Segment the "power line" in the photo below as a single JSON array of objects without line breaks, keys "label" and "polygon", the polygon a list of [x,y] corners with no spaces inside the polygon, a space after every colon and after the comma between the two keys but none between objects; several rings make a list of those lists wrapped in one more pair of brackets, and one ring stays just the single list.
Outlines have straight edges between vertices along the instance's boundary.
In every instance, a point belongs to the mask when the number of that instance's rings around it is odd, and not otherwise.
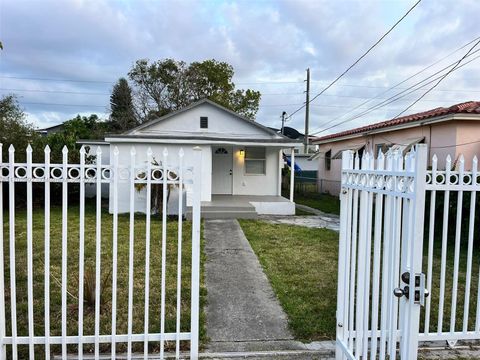
[{"label": "power line", "polygon": [[97,107],[106,108],[109,106],[105,105],[101,105],[81,104],[73,104],[57,103],[53,103],[33,102],[19,102],[23,105],[46,105],[51,106],[49,105],[56,106],[69,106],[76,107],[74,106],[83,107]]},{"label": "power line", "polygon": [[[342,73],[328,85],[309,101],[309,103],[313,101],[321,95],[331,87],[338,81],[349,71],[355,66],[368,54],[389,34],[397,27],[397,25],[401,23],[408,15],[422,0],[418,0],[398,21],[385,33],[365,52],[351,65]],[[304,104],[288,116],[290,117],[302,109],[307,105]]]},{"label": "power line", "polygon": [[[408,88],[390,97],[383,101],[372,106],[366,110],[358,114],[323,129],[316,132],[312,133],[312,135],[318,135],[318,134],[329,130],[333,128],[351,121],[359,118],[373,111],[377,110],[390,104],[401,99],[410,94],[419,90],[425,86],[431,84],[443,76],[441,75],[435,78],[424,84],[422,83],[434,76],[438,74],[448,68],[452,66],[451,64],[444,69],[440,70],[424,79],[414,84]],[[452,72],[457,70],[467,65],[480,57],[480,55],[459,66],[452,70]],[[344,116],[345,114],[335,119],[334,120],[338,119]],[[415,89],[413,88],[419,85],[420,83],[421,85]]]},{"label": "power line", "polygon": [[440,78],[437,83],[434,84],[431,88],[427,90],[416,100],[406,108],[398,114],[396,115],[394,119],[395,119],[400,116],[407,111],[430,92],[431,91],[435,88],[450,74],[458,68],[458,67],[461,63],[473,50],[480,42],[480,40],[478,40],[464,55],[463,57],[459,59],[455,66],[453,67]]},{"label": "power line", "polygon": [[65,91],[67,90],[51,90],[31,89],[22,89],[4,88],[0,88],[0,90],[4,91],[25,92],[29,92],[50,93],[62,93],[69,94],[90,95],[100,95],[98,96],[110,95],[109,93],[105,93],[87,92]]},{"label": "power line", "polygon": [[[392,86],[386,90],[365,101],[348,111],[344,114],[332,120],[334,121],[350,113],[364,105],[375,99],[380,99],[380,95],[381,96],[396,88],[403,90],[408,90],[408,88],[399,88],[399,86],[418,75],[422,73],[436,65],[452,55],[457,52],[461,50],[480,38],[480,37],[476,37],[476,38],[472,40],[451,52],[445,56],[412,75],[401,81]],[[445,91],[450,91],[448,90],[442,90]],[[445,68],[444,69],[448,68],[448,66]],[[450,66],[454,64],[448,65]]]},{"label": "power line", "polygon": [[113,84],[116,82],[114,81],[92,80],[72,79],[47,78],[26,77],[16,76],[0,76],[0,78],[10,79],[25,80],[35,80],[42,81],[63,82],[70,82],[91,83],[96,83]]}]

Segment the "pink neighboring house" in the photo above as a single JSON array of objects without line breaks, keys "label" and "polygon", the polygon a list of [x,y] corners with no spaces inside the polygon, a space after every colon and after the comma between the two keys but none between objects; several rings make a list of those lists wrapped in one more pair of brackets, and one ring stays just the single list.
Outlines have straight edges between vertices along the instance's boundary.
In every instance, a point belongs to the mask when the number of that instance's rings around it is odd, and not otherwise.
[{"label": "pink neighboring house", "polygon": [[340,190],[341,154],[343,150],[352,150],[361,154],[366,151],[373,152],[377,155],[380,149],[386,151],[393,148],[401,150],[405,153],[415,144],[422,143],[428,144],[429,160],[435,153],[439,159],[439,168],[444,167],[446,155],[450,155],[453,161],[457,160],[460,154],[464,154],[466,170],[470,168],[472,159],[475,155],[480,156],[480,101],[469,101],[446,108],[442,107],[373,124],[321,137],[316,138],[311,142],[319,146],[318,152],[314,156],[318,161],[318,174],[319,190],[337,196]]}]

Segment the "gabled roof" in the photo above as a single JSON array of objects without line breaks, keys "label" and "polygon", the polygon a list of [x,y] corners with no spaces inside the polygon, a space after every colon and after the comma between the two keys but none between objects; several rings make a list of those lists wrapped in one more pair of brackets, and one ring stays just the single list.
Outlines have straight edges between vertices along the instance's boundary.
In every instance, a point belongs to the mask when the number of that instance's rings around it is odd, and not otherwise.
[{"label": "gabled roof", "polygon": [[363,133],[370,131],[393,127],[405,124],[413,123],[428,119],[431,119],[448,115],[461,114],[480,114],[480,101],[470,101],[453,105],[447,108],[443,107],[440,107],[426,111],[408,115],[377,123],[332,134],[316,138],[312,141],[315,143]]},{"label": "gabled roof", "polygon": [[283,135],[277,133],[273,130],[254,121],[249,119],[206,98],[189,105],[181,109],[172,112],[168,114],[158,118],[152,120],[138,126],[122,134],[123,135],[130,135],[134,134],[138,131],[147,128],[160,122],[171,118],[177,115],[187,111],[203,104],[209,104],[238,118],[266,132],[271,135],[277,136],[284,137]]}]

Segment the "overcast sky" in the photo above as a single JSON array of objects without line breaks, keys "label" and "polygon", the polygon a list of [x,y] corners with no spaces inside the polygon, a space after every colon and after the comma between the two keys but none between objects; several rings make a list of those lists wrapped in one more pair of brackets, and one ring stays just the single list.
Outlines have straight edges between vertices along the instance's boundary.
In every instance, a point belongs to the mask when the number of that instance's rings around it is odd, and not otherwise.
[{"label": "overcast sky", "polygon": [[[214,58],[232,64],[235,70],[234,81],[238,88],[261,90],[262,100],[256,120],[265,125],[279,127],[282,110],[291,113],[304,103],[305,69],[311,68],[312,97],[344,70],[370,46],[414,4],[415,0],[383,1],[298,1],[238,1],[70,0],[0,0],[0,40],[5,48],[0,53],[0,95],[15,93],[31,121],[41,128],[57,124],[78,114],[97,113],[103,117],[108,117],[109,96],[113,83],[120,77],[125,76],[136,59],[145,58],[155,60],[170,57],[188,62]],[[389,36],[336,85],[311,103],[311,132],[316,132],[358,113],[456,61],[466,53],[471,45],[454,52],[480,35],[478,24],[480,0],[423,0]],[[452,73],[434,90],[408,112],[415,112],[480,98],[480,60],[476,60]],[[394,117],[426,90],[419,90],[396,102],[320,134],[326,134]],[[383,95],[385,90],[442,58],[446,59],[393,90]],[[287,125],[304,130],[304,110],[293,116]],[[378,98],[351,111],[356,106],[378,94]],[[467,58],[465,62],[479,56],[480,52]]]}]

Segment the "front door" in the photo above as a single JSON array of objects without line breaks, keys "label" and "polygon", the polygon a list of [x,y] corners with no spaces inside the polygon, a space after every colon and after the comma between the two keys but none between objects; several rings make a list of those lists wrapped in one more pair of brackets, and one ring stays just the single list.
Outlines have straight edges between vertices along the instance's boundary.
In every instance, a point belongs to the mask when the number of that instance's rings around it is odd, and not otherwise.
[{"label": "front door", "polygon": [[213,147],[212,162],[212,194],[232,194],[232,185],[233,163],[232,148],[227,146],[220,146],[218,147]]}]

